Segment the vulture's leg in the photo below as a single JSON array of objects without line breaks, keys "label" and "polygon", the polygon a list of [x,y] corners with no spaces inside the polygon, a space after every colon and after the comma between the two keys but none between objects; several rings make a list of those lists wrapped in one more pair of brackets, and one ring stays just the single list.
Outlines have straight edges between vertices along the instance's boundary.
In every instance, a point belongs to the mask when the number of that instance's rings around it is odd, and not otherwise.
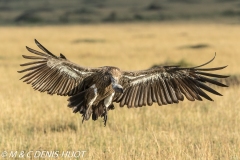
[{"label": "vulture's leg", "polygon": [[82,115],[83,119],[82,117],[82,123],[83,123],[85,119],[84,115]]},{"label": "vulture's leg", "polygon": [[114,91],[113,93],[112,93],[107,97],[104,99],[104,126],[106,126],[107,119],[107,115],[108,107],[112,104],[112,100],[115,93]]},{"label": "vulture's leg", "polygon": [[105,111],[104,116],[104,126],[106,126],[107,118],[107,107],[104,107],[104,113]]}]

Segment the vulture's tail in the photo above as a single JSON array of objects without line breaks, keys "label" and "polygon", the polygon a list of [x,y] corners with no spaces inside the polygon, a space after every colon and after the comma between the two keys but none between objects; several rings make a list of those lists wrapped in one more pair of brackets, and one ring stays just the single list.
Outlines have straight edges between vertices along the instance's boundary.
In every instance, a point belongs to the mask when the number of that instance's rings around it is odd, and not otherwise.
[{"label": "vulture's tail", "polygon": [[79,112],[84,117],[83,120],[88,120],[90,116],[87,116],[86,118],[86,114],[87,110],[89,111],[87,107],[87,106],[86,102],[85,97],[87,90],[86,90],[84,91],[83,91],[73,96],[72,96],[68,99],[69,103],[68,102],[68,107],[72,108],[74,114],[75,113]]}]

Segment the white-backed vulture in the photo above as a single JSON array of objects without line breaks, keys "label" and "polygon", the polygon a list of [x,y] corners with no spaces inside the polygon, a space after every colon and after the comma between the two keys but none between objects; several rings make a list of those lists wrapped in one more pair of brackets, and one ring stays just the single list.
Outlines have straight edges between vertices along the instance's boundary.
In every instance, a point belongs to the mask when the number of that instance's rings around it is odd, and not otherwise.
[{"label": "white-backed vulture", "polygon": [[213,61],[215,57],[208,62],[199,66],[187,68],[182,68],[178,66],[159,66],[149,69],[138,71],[123,71],[116,67],[108,66],[93,68],[83,67],[71,62],[62,54],[58,57],[53,54],[49,51],[36,40],[34,41],[43,52],[42,52],[26,47],[28,51],[36,55],[33,56],[23,55],[23,58],[32,60],[31,61],[20,65],[28,67],[24,70],[18,71],[19,73],[26,72],[26,73],[21,79],[28,84],[32,85],[33,89],[50,94],[55,94],[63,96],[70,96],[68,106],[73,109],[74,113],[78,112],[82,114],[83,120],[87,120],[92,116],[92,120],[97,120],[99,116],[104,117],[104,125],[106,125],[107,117],[107,111],[110,109],[114,109],[113,102],[120,103],[120,107],[126,106],[130,108],[133,107],[140,107],[156,103],[159,105],[165,105],[179,102],[184,100],[184,97],[191,101],[197,100],[202,101],[202,98],[212,101],[212,99],[204,92],[207,91],[217,95],[222,95],[205,84],[206,82],[223,87],[228,87],[225,85],[211,78],[225,78],[229,76],[210,73],[210,72],[223,69],[227,66],[212,68],[200,68]]}]

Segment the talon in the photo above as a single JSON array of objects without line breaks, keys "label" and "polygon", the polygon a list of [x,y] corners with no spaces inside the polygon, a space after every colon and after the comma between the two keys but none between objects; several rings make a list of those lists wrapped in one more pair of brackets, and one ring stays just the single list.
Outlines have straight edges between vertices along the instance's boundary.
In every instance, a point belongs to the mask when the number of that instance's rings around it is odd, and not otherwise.
[{"label": "talon", "polygon": [[104,117],[104,127],[106,127],[107,118],[107,114],[105,114]]},{"label": "talon", "polygon": [[81,116],[83,116],[82,123],[83,123],[85,119],[83,115]]}]

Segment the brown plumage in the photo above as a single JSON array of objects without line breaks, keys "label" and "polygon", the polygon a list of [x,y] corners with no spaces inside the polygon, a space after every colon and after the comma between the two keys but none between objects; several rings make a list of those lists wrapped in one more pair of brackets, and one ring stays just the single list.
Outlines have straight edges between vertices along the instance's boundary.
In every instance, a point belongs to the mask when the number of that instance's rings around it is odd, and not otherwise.
[{"label": "brown plumage", "polygon": [[136,71],[121,71],[118,67],[107,66],[96,68],[88,68],[80,66],[71,62],[62,54],[58,57],[53,54],[44,47],[35,39],[36,44],[44,53],[32,49],[27,46],[27,50],[37,56],[29,56],[23,55],[23,58],[33,60],[30,62],[22,64],[20,66],[29,66],[18,73],[27,72],[21,79],[25,82],[32,85],[33,88],[41,92],[46,92],[49,94],[55,94],[63,96],[70,96],[68,106],[73,109],[74,113],[79,112],[83,115],[83,121],[87,120],[92,116],[92,120],[96,120],[100,117],[104,117],[104,123],[106,126],[107,116],[107,111],[114,108],[113,102],[120,103],[120,107],[126,106],[130,108],[135,107],[140,107],[156,103],[159,105],[165,105],[179,102],[184,100],[184,97],[191,101],[197,100],[202,101],[202,98],[212,101],[212,100],[205,92],[205,91],[222,96],[218,92],[206,85],[206,82],[222,87],[228,87],[225,85],[211,78],[225,78],[229,76],[214,74],[209,72],[223,69],[227,66],[214,68],[200,68],[213,61],[215,57],[205,64],[196,67],[186,68],[182,68],[178,66],[158,66],[146,70]]}]

